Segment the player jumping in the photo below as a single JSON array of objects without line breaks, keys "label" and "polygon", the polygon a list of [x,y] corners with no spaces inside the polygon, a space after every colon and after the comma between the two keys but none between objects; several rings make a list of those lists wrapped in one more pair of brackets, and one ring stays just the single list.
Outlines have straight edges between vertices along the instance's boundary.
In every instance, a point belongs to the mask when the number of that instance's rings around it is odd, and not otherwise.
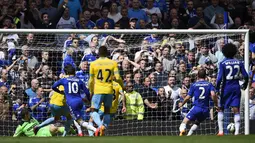
[{"label": "player jumping", "polygon": [[[97,136],[99,130],[98,130],[92,126],[82,120],[81,112],[82,112],[83,105],[83,101],[86,100],[86,95],[89,96],[89,92],[84,83],[80,79],[75,76],[75,70],[73,66],[71,65],[66,65],[64,69],[67,76],[69,77],[61,79],[54,83],[52,87],[53,90],[61,94],[64,94],[66,98],[66,102],[69,107],[70,113],[71,114],[73,119],[77,121],[81,126],[93,131],[94,131],[96,136]],[[67,120],[69,126],[66,126],[64,127],[69,129],[65,129],[67,133],[69,131],[72,120]],[[64,93],[57,88],[58,87],[61,85],[65,86],[64,87]]]},{"label": "player jumping", "polygon": [[[102,45],[99,49],[99,59],[98,59],[90,64],[90,70],[89,89],[92,96],[93,94],[91,105],[91,110],[92,114],[91,115],[94,121],[98,126],[100,129],[100,136],[103,136],[105,130],[108,126],[110,122],[111,118],[110,117],[110,109],[112,105],[113,95],[113,76],[115,76],[116,80],[116,82],[120,84],[122,88],[123,86],[123,82],[119,74],[118,65],[117,67],[117,62],[114,61],[107,58],[108,54],[107,47],[103,46]],[[99,116],[98,111],[100,108],[102,103],[104,103],[104,107],[103,124],[100,118],[100,114]]]},{"label": "player jumping", "polygon": [[[234,112],[235,134],[236,135],[240,134],[239,133],[240,123],[240,115],[239,110],[240,106],[241,94],[241,89],[245,90],[247,88],[248,82],[248,75],[244,67],[244,66],[243,62],[233,58],[237,52],[237,47],[233,44],[226,44],[222,49],[222,53],[226,58],[221,62],[220,62],[216,85],[216,90],[219,91],[222,82],[220,101],[220,109],[218,112],[218,121],[219,131],[218,135],[220,136],[224,135],[223,130],[223,113],[224,109],[229,109],[227,108],[232,107],[232,111]],[[244,78],[244,82],[240,87],[239,80],[241,79],[240,75],[240,71],[241,72]]]},{"label": "player jumping", "polygon": [[186,132],[186,125],[190,123],[188,122],[194,122],[193,126],[192,126],[187,135],[188,136],[192,135],[202,121],[204,121],[208,116],[209,118],[209,103],[210,95],[213,100],[215,104],[213,105],[217,105],[217,98],[215,94],[215,89],[211,83],[205,80],[206,76],[206,71],[203,69],[199,69],[197,77],[198,77],[198,81],[191,85],[188,95],[187,95],[182,103],[179,104],[180,108],[184,105],[185,105],[187,101],[188,101],[194,96],[195,99],[194,104],[194,105],[183,120],[179,128],[180,132],[180,136],[183,136]]}]

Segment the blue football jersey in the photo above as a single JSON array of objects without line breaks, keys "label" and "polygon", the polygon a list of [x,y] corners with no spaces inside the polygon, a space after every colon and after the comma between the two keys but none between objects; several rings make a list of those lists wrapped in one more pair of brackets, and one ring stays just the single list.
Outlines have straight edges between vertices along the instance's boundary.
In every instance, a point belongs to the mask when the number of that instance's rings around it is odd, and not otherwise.
[{"label": "blue football jersey", "polygon": [[202,107],[205,108],[209,108],[209,101],[211,97],[211,91],[215,91],[215,88],[214,87],[210,82],[206,81],[198,81],[191,85],[190,89],[188,93],[188,97],[189,96],[193,97],[194,95],[194,106]]},{"label": "blue football jersey", "polygon": [[72,101],[82,100],[83,97],[84,99],[84,95],[89,96],[89,91],[86,87],[83,81],[78,78],[75,76],[69,76],[71,77],[64,78],[57,81],[53,84],[52,88],[54,91],[58,91],[57,87],[61,85],[65,86],[64,87],[64,91],[66,98],[67,104],[73,103]]},{"label": "blue football jersey", "polygon": [[222,88],[226,89],[230,88],[231,89],[240,89],[240,87],[239,80],[241,79],[240,74],[240,73],[242,74],[244,78],[248,78],[248,75],[245,69],[244,64],[243,62],[236,59],[229,59],[225,58],[222,62],[220,62],[218,75],[217,78],[216,85],[216,89],[219,90],[222,81]]}]

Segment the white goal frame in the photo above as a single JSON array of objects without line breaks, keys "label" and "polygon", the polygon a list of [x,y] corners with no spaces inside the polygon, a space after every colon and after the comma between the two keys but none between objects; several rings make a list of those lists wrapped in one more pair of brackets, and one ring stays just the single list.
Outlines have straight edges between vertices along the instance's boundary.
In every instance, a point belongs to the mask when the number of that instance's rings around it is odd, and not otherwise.
[{"label": "white goal frame", "polygon": [[[80,34],[118,34],[116,33],[125,34],[164,34],[168,33],[175,34],[244,34],[245,38],[245,58],[244,56],[245,68],[248,72],[249,70],[249,30],[247,29],[239,29],[235,30],[225,29],[226,30],[221,29],[213,30],[209,29],[197,30],[191,29],[193,30],[184,29],[158,30],[148,30],[150,29],[142,30],[131,30],[115,29],[111,30],[99,29],[0,29],[0,33],[13,33],[17,34],[34,33],[44,33],[65,34],[69,34],[73,33]],[[244,125],[245,131],[245,135],[249,135],[250,131],[249,130],[250,125],[249,120],[249,85],[248,87],[245,91],[244,109],[245,109],[244,113],[244,117],[245,121],[244,120],[245,127]]]}]

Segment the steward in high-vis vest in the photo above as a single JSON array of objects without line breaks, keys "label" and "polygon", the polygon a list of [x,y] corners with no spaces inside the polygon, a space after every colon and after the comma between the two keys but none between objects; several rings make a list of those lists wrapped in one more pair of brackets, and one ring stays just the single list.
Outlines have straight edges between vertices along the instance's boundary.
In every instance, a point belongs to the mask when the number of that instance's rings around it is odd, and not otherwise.
[{"label": "steward in high-vis vest", "polygon": [[139,120],[143,120],[144,116],[144,105],[142,96],[137,92],[133,90],[133,84],[131,82],[127,82],[129,83],[126,83],[126,91],[125,95],[126,99],[126,113],[124,114],[124,118],[130,120],[135,119]]}]

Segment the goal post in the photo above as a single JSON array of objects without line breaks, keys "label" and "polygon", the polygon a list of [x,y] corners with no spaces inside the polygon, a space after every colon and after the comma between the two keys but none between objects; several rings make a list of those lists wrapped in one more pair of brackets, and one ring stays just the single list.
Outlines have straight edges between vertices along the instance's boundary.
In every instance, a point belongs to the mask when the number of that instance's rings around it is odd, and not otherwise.
[{"label": "goal post", "polygon": [[[169,33],[170,34],[180,35],[179,40],[174,41],[176,42],[181,41],[181,43],[185,42],[191,44],[189,41],[191,37],[195,42],[195,38],[199,39],[210,39],[208,45],[215,44],[219,37],[225,38],[225,36],[230,37],[238,36],[238,40],[242,41],[240,37],[244,37],[243,41],[244,43],[244,61],[246,70],[249,71],[249,30],[244,29],[232,30],[228,29],[224,30],[220,29],[214,30],[209,29],[201,30],[187,30],[182,29],[160,30],[149,29],[145,30],[124,30],[116,29],[112,30],[98,29],[89,30],[81,29],[0,29],[0,35],[17,34],[24,38],[27,34],[32,33],[39,36],[36,40],[41,41],[45,38],[42,34],[52,34],[56,35],[53,40],[59,35],[69,34],[78,34],[91,35],[89,34],[119,35],[123,34],[127,35],[131,35],[125,40],[129,41],[129,50],[135,47],[140,47],[141,43],[145,36],[149,36],[151,34],[156,34],[169,37]],[[154,133],[153,128],[159,124],[158,122],[154,124],[147,120],[133,124],[133,122],[129,123],[129,121],[126,122],[121,120],[117,119],[115,126],[114,121],[112,126],[114,129],[123,131],[123,133],[116,133],[113,131],[112,135],[168,135],[171,131],[170,135],[176,135],[176,128],[164,129],[163,125],[170,126],[168,122],[164,123],[166,121],[160,120],[160,125],[162,126],[159,130]],[[243,130],[245,135],[249,135],[249,128],[250,130],[249,121],[249,86],[244,92],[244,109],[242,119],[244,123]],[[130,127],[134,129],[130,132],[135,132],[137,126],[147,126],[140,129],[145,133],[130,133],[129,129],[125,129]],[[63,47],[59,49],[54,49],[55,44],[54,46],[49,48],[54,51],[58,51],[65,50],[62,42],[59,47]],[[175,126],[179,126],[180,120],[176,121],[178,120],[169,122]],[[36,45],[34,45],[35,50],[40,52],[37,55],[44,50],[45,46],[41,49],[36,48]],[[211,134],[215,134],[217,123],[214,127],[214,131],[208,131]],[[57,63],[53,65],[61,66],[59,63],[62,61],[53,61]],[[0,128],[4,128],[4,124],[0,123]],[[146,131],[143,131],[151,127],[149,133]],[[201,131],[201,134],[207,134],[206,131]],[[123,124],[128,124],[126,126],[117,127]],[[21,49],[22,45],[18,45],[17,48]],[[143,35],[140,38],[136,39],[139,35]],[[156,43],[153,42],[149,45],[151,46]],[[55,57],[54,52],[51,56]],[[132,37],[133,35],[137,35],[137,37]],[[162,43],[163,39],[160,39],[161,44]],[[172,42],[169,39],[168,43]],[[137,43],[132,45],[132,42]],[[56,67],[56,69],[59,68],[61,69],[61,67]],[[209,124],[209,121],[204,124]],[[203,125],[200,130],[203,130]],[[135,41],[139,39],[141,41]],[[62,35],[58,37],[63,37]],[[158,120],[154,118],[153,120]],[[208,127],[205,125],[206,129]],[[1,53],[1,47],[0,50]],[[135,57],[135,55],[132,56]]]}]

